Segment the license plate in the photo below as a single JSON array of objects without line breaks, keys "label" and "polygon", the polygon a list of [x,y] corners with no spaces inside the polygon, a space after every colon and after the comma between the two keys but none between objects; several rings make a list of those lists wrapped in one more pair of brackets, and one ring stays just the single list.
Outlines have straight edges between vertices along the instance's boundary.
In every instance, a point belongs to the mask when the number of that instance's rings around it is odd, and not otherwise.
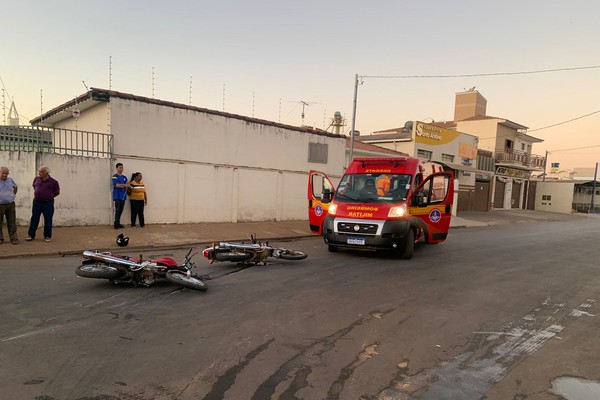
[{"label": "license plate", "polygon": [[358,238],[350,237],[348,238],[347,239],[347,244],[362,245],[366,244],[365,243],[365,239],[363,238]]}]

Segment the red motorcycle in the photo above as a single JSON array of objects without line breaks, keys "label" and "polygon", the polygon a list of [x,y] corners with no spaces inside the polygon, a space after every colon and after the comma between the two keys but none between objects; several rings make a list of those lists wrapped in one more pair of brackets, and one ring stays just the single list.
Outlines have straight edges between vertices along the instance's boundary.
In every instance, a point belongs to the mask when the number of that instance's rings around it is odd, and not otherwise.
[{"label": "red motorcycle", "polygon": [[181,265],[171,258],[165,257],[148,260],[119,255],[108,252],[101,252],[83,251],[84,262],[74,271],[78,276],[87,278],[106,279],[113,283],[130,283],[136,286],[149,286],[159,279],[163,278],[175,284],[188,288],[203,291],[208,290],[203,277],[191,274],[191,270],[196,266],[190,261],[196,253],[192,254],[191,248]]}]

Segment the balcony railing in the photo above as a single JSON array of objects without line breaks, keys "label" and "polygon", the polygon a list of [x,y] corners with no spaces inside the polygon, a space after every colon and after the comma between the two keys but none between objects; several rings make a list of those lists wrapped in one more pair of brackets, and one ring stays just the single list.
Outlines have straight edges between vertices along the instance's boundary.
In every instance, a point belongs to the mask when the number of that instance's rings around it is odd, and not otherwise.
[{"label": "balcony railing", "polygon": [[512,164],[518,166],[523,166],[534,169],[538,169],[543,170],[545,163],[545,157],[537,155],[532,154],[528,154],[527,152],[507,148],[501,151],[495,151],[495,159],[496,163],[508,164]]},{"label": "balcony railing", "polygon": [[38,126],[10,126],[0,125],[0,151],[33,151],[82,156],[108,158],[113,156],[113,135],[100,133],[65,129],[40,127]]}]

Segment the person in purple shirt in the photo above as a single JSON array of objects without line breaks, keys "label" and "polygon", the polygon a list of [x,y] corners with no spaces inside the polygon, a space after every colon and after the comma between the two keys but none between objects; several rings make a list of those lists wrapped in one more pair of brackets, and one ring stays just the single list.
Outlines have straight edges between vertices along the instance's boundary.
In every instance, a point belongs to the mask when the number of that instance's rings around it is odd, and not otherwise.
[{"label": "person in purple shirt", "polygon": [[60,187],[58,181],[54,179],[50,176],[50,169],[46,166],[42,166],[38,171],[38,176],[33,180],[34,196],[32,210],[32,215],[28,232],[27,242],[35,239],[35,238],[41,215],[44,215],[44,237],[46,242],[50,242],[52,237],[52,220],[54,212],[54,198],[60,194]]}]

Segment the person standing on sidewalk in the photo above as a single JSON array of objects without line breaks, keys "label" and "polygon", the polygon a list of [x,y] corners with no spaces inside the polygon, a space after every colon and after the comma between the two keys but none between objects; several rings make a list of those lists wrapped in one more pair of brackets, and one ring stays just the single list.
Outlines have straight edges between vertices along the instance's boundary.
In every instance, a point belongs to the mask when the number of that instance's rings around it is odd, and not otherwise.
[{"label": "person standing on sidewalk", "polygon": [[130,200],[131,208],[131,226],[134,227],[136,226],[136,217],[139,217],[139,224],[142,229],[145,225],[144,212],[144,208],[147,203],[147,196],[144,183],[142,181],[142,174],[139,172],[135,172],[132,176],[128,192]]},{"label": "person standing on sidewalk", "polygon": [[121,216],[124,209],[125,202],[127,197],[127,189],[129,188],[129,184],[126,176],[122,174],[124,168],[122,163],[116,163],[116,173],[112,175],[113,196],[113,200],[115,208],[114,227],[115,229],[119,229],[124,228],[120,221]]},{"label": "person standing on sidewalk", "polygon": [[46,242],[50,242],[52,237],[52,222],[54,211],[54,198],[60,194],[60,187],[58,181],[54,179],[50,176],[50,169],[46,166],[42,166],[38,171],[38,176],[33,180],[34,196],[32,210],[32,214],[28,234],[27,241],[35,240],[35,238],[41,215],[44,215],[44,237]]},{"label": "person standing on sidewalk", "polygon": [[4,167],[0,167],[0,244],[4,243],[4,239],[2,231],[2,227],[4,216],[6,216],[8,233],[11,243],[15,245],[19,243],[17,233],[15,199],[18,189],[17,185],[12,178],[8,177],[9,173],[9,168],[2,166]]}]

